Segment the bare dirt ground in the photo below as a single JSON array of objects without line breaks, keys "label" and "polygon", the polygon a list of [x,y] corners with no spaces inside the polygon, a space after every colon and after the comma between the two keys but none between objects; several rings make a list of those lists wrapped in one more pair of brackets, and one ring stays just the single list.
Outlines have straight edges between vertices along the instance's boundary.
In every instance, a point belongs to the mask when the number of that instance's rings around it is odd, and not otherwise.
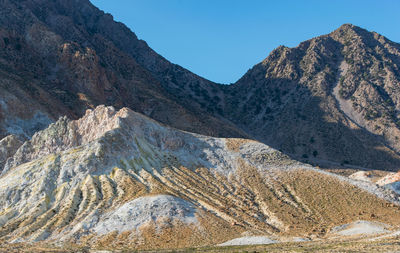
[{"label": "bare dirt ground", "polygon": [[214,252],[292,252],[400,252],[400,244],[399,237],[389,239],[372,241],[364,239],[332,241],[324,241],[296,242],[261,245],[237,246],[217,247],[189,248],[170,250],[159,250],[137,251],[129,249],[115,251],[99,250],[93,250],[86,248],[76,248],[72,247],[64,249],[58,249],[54,247],[42,245],[31,246],[25,245],[0,246],[0,252],[58,252],[79,252],[86,253],[131,252]]}]

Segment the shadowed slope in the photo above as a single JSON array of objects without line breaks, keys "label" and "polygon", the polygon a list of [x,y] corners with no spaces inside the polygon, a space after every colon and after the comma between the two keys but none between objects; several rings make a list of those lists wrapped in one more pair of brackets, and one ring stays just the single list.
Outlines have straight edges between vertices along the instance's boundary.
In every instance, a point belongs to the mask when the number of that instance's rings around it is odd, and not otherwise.
[{"label": "shadowed slope", "polygon": [[352,25],[344,25],[332,33],[303,42],[294,48],[280,47],[275,50],[262,62],[253,67],[235,84],[226,88],[227,92],[225,111],[226,116],[259,140],[299,159],[317,162],[327,160],[338,163],[358,165],[369,168],[388,170],[397,170],[400,165],[398,140],[400,132],[398,125],[400,108],[399,99],[399,87],[400,46],[376,33],[370,32]]},{"label": "shadowed slope", "polygon": [[[35,0],[14,1],[4,0],[0,4],[0,139],[11,133],[26,139],[61,116],[67,115],[72,118],[77,118],[83,115],[86,109],[102,104],[111,105],[117,108],[128,107],[174,127],[185,130],[215,136],[232,136],[243,137],[247,135],[227,120],[220,117],[214,117],[198,104],[194,107],[183,103],[182,98],[163,85],[158,78],[163,73],[177,70],[190,79],[202,81],[202,86],[215,85],[177,66],[170,63],[150,49],[144,42],[137,39],[136,35],[123,25],[114,21],[111,16],[100,11],[88,1],[62,0],[55,1]],[[153,73],[149,67],[150,63],[159,66],[157,73]],[[187,79],[180,79],[179,83],[187,82]]]}]

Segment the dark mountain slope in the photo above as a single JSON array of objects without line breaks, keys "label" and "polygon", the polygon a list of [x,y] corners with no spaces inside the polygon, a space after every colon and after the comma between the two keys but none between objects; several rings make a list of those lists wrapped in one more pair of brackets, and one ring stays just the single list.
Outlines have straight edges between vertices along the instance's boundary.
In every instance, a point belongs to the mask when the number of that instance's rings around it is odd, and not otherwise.
[{"label": "dark mountain slope", "polygon": [[344,25],[336,31],[304,42],[295,48],[278,47],[262,62],[253,67],[235,84],[227,91],[228,102],[225,108],[225,115],[262,141],[304,160],[316,160],[321,159],[373,168],[388,169],[397,169],[400,165],[398,153],[400,149],[398,139],[400,135],[399,129],[400,89],[400,46],[379,35],[352,25]]},{"label": "dark mountain slope", "polygon": [[151,65],[157,64],[159,71],[167,71],[176,69],[193,79],[200,79],[206,86],[210,83],[167,61],[150,49],[122,24],[114,22],[111,16],[103,13],[87,1],[62,0],[50,1],[29,0],[25,1],[0,1],[1,12],[0,23],[0,35],[1,92],[0,137],[12,133],[29,136],[36,130],[44,127],[51,121],[65,114],[73,118],[82,115],[86,109],[101,104],[113,105],[118,108],[126,106],[176,128],[216,136],[247,136],[227,120],[214,118],[203,108],[184,105],[179,97],[171,93],[158,80],[160,74],[149,72]]}]

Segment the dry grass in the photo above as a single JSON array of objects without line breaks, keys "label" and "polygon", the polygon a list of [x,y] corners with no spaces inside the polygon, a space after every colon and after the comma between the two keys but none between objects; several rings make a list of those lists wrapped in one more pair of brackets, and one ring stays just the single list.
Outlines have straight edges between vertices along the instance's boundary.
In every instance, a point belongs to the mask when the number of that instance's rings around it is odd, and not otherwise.
[{"label": "dry grass", "polygon": [[[213,252],[252,252],[256,253],[267,252],[400,252],[400,247],[399,238],[391,238],[389,239],[373,241],[361,240],[319,241],[283,243],[264,245],[231,246],[225,247],[208,246],[206,247],[198,247],[167,249],[158,249],[138,250],[127,247],[111,251],[114,252],[200,252],[204,253]],[[4,245],[0,245],[0,252],[9,253],[30,252],[34,253],[39,252],[55,252],[59,253],[64,252],[97,252],[87,247],[82,247],[75,245],[68,245],[62,248],[59,248],[53,245],[38,243],[33,245],[22,244]]]},{"label": "dry grass", "polygon": [[252,140],[239,138],[228,138],[224,140],[226,141],[226,147],[231,151],[238,152],[240,151],[240,147],[244,144],[250,142],[252,142]]},{"label": "dry grass", "polygon": [[[172,249],[215,245],[234,238],[241,237],[243,233],[281,237],[299,236],[325,239],[330,229],[335,226],[361,219],[384,222],[395,227],[400,224],[400,209],[352,185],[342,182],[336,178],[314,171],[301,169],[289,170],[271,170],[267,173],[261,174],[259,170],[251,166],[243,160],[239,159],[240,168],[235,176],[228,178],[207,168],[198,168],[194,170],[183,167],[166,167],[161,173],[150,172],[143,174],[152,186],[147,188],[126,171],[119,169],[110,177],[87,181],[88,185],[80,185],[76,192],[84,191],[83,197],[71,197],[61,212],[48,220],[47,225],[60,227],[65,219],[74,218],[73,223],[79,222],[86,213],[94,208],[100,208],[104,211],[130,200],[149,194],[170,194],[195,203],[198,207],[197,217],[200,224],[186,225],[172,221],[158,230],[159,224],[150,224],[142,227],[140,231],[129,231],[119,234],[115,232],[99,237],[92,235],[69,243],[76,243],[75,247],[94,247],[100,249],[135,249],[140,250],[161,249]],[[80,211],[75,207],[76,213],[62,212],[71,210],[70,206],[79,206],[86,201],[85,208]],[[96,198],[100,191],[103,199]],[[113,203],[105,204],[110,199]]]}]

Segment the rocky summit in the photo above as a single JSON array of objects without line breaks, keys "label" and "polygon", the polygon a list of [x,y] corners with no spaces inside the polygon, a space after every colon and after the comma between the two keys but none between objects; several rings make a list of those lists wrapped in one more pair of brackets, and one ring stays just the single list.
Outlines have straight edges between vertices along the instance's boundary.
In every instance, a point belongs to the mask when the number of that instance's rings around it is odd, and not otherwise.
[{"label": "rocky summit", "polygon": [[[100,106],[93,110],[88,110],[81,119],[73,120],[63,117],[45,129],[36,133],[15,151],[13,145],[5,146],[12,154],[5,163],[0,179],[0,240],[4,243],[32,243],[41,241],[63,245],[71,244],[114,249],[130,247],[137,249],[173,248],[214,245],[245,236],[263,236],[278,241],[299,238],[323,238],[334,227],[360,219],[397,226],[400,215],[397,205],[400,199],[394,191],[364,181],[356,180],[329,173],[293,160],[282,153],[259,142],[244,139],[216,138],[185,132],[162,125],[143,115],[126,108],[117,111],[111,107]],[[13,138],[8,136],[3,142]]]},{"label": "rocky summit", "polygon": [[262,245],[242,249],[251,250],[292,251],[300,248],[320,251],[343,250],[343,245],[354,251],[397,249],[400,232],[400,148],[400,45],[378,34],[347,23],[329,34],[310,39],[293,48],[280,46],[232,85],[221,85],[202,78],[160,56],[124,25],[85,0],[0,0],[0,252],[120,250],[172,250],[199,247],[212,251],[241,249],[242,245]]}]

